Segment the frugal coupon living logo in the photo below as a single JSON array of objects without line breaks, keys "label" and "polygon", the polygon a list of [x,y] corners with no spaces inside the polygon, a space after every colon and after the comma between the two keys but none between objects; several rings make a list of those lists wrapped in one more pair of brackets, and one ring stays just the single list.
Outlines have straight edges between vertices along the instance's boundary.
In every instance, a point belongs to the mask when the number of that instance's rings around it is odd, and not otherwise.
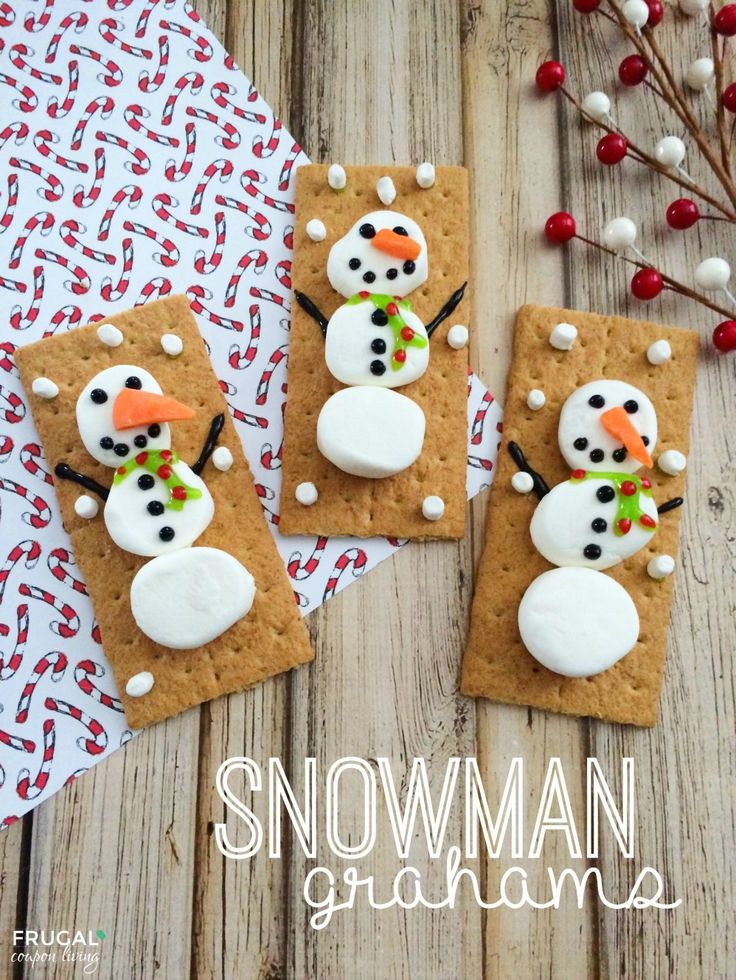
[{"label": "frugal coupon living logo", "polygon": [[32,969],[36,967],[67,963],[77,964],[85,975],[92,975],[98,971],[102,944],[106,937],[105,932],[101,929],[85,931],[62,929],[60,930],[14,930],[13,935],[13,950],[10,962],[23,964]]}]

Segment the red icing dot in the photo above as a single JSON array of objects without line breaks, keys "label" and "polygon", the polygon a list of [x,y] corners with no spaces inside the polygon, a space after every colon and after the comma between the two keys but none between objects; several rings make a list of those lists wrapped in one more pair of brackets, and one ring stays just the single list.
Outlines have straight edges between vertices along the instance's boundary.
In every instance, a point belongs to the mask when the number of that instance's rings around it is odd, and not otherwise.
[{"label": "red icing dot", "polygon": [[160,453],[161,458],[167,462],[170,462],[172,458],[172,454],[171,450],[162,450]]},{"label": "red icing dot", "polygon": [[656,527],[656,523],[652,517],[645,514],[640,517],[640,524],[645,527],[650,528]]},{"label": "red icing dot", "polygon": [[641,479],[641,485],[642,489],[650,489],[651,487],[651,482],[648,478],[645,478]]},{"label": "red icing dot", "polygon": [[369,297],[369,292],[365,290],[361,290],[358,294],[360,298],[365,299]]},{"label": "red icing dot", "polygon": [[394,316],[398,314],[398,308],[395,302],[389,302],[386,307],[386,313],[390,316]]},{"label": "red icing dot", "polygon": [[170,466],[166,465],[161,465],[157,471],[158,476],[163,480],[168,480],[172,474],[172,470]]},{"label": "red icing dot", "polygon": [[144,465],[148,458],[148,452],[140,452],[135,458],[136,463],[140,465]]},{"label": "red icing dot", "polygon": [[397,362],[401,363],[405,362],[407,354],[405,350],[399,349],[394,354],[394,358]]},{"label": "red icing dot", "polygon": [[583,479],[585,475],[585,471],[582,469],[576,469],[572,471],[571,476],[572,479],[579,479],[577,480]]},{"label": "red icing dot", "polygon": [[631,528],[631,520],[627,518],[621,518],[618,523],[618,527],[623,535],[628,534]]},{"label": "red icing dot", "polygon": [[126,472],[125,466],[121,466],[117,468],[117,474],[120,475],[124,475]]},{"label": "red icing dot", "polygon": [[635,483],[631,481],[624,481],[621,485],[620,489],[623,494],[627,496],[631,496],[635,494],[637,489]]},{"label": "red icing dot", "polygon": [[184,486],[178,485],[173,488],[171,492],[174,499],[179,500],[186,500],[187,496],[187,492]]},{"label": "red icing dot", "polygon": [[410,342],[414,337],[414,332],[412,328],[406,326],[401,329],[401,338],[407,342]]}]

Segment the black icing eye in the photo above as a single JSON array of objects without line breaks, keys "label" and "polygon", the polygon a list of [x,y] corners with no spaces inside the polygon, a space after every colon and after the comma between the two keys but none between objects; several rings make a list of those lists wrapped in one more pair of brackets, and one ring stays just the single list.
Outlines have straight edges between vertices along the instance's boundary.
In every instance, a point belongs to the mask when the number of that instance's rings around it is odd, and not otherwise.
[{"label": "black icing eye", "polygon": [[592,407],[597,409],[601,408],[605,406],[605,400],[603,396],[597,394],[591,396],[588,401],[588,404]]},{"label": "black icing eye", "polygon": [[403,272],[408,275],[413,274],[416,268],[415,262],[411,260],[406,260],[403,265]]},{"label": "black icing eye", "polygon": [[111,437],[104,437],[100,439],[100,447],[105,450],[109,450],[113,448],[114,442]]},{"label": "black icing eye", "polygon": [[408,231],[402,226],[396,226],[392,229],[395,234],[408,237]]},{"label": "black icing eye", "polygon": [[139,477],[137,482],[140,489],[146,491],[151,490],[154,486],[155,482],[153,476],[149,474],[144,474]]},{"label": "black icing eye", "polygon": [[607,503],[613,500],[615,496],[615,491],[613,487],[609,486],[604,486],[599,488],[596,492],[597,499],[602,503]]},{"label": "black icing eye", "polygon": [[380,338],[377,338],[372,341],[371,345],[371,349],[373,353],[380,354],[384,354],[386,351],[386,344],[384,340]]},{"label": "black icing eye", "polygon": [[584,437],[578,437],[574,442],[574,448],[581,451],[586,449],[588,445],[588,440]]},{"label": "black icing eye", "polygon": [[359,231],[360,236],[366,239],[371,239],[375,236],[376,232],[374,226],[369,223],[365,223],[360,226]]},{"label": "black icing eye", "polygon": [[114,444],[114,451],[118,456],[123,457],[129,454],[129,447],[125,444],[121,443]]},{"label": "black icing eye", "polygon": [[369,271],[363,274],[363,281],[370,284],[374,282],[376,278],[376,274],[371,271]]},{"label": "black icing eye", "polygon": [[605,519],[601,518],[597,518],[592,521],[591,527],[593,531],[597,533],[604,533],[607,529],[607,523]]},{"label": "black icing eye", "polygon": [[360,268],[361,264],[361,260],[355,257],[350,259],[348,264],[350,269],[354,271]]},{"label": "black icing eye", "polygon": [[626,459],[627,453],[626,449],[622,447],[622,448],[617,449],[611,454],[615,462],[620,463]]},{"label": "black icing eye", "polygon": [[126,379],[125,384],[125,388],[140,390],[142,387],[142,383],[140,378],[136,376],[131,376]]},{"label": "black icing eye", "polygon": [[371,319],[372,323],[378,326],[385,326],[388,322],[388,316],[383,309],[375,309],[371,315]]},{"label": "black icing eye", "polygon": [[373,360],[370,365],[370,370],[373,375],[380,376],[384,374],[386,370],[386,366],[382,361],[378,360]]},{"label": "black icing eye", "polygon": [[589,455],[592,462],[597,463],[602,462],[605,457],[604,451],[600,449],[595,449],[591,451]]},{"label": "black icing eye", "polygon": [[649,445],[650,441],[649,437],[646,436],[642,436],[642,441],[645,447]]},{"label": "black icing eye", "polygon": [[90,396],[91,400],[96,404],[102,404],[106,402],[108,398],[107,393],[103,389],[97,388],[91,391]]},{"label": "black icing eye", "polygon": [[159,424],[155,423],[148,427],[148,436],[152,438],[156,438],[160,435],[161,429]]},{"label": "black icing eye", "polygon": [[632,399],[625,402],[623,407],[628,414],[633,414],[638,412],[639,407],[638,402]]},{"label": "black icing eye", "polygon": [[138,448],[145,448],[147,444],[147,437],[143,435],[139,435],[134,438],[134,445]]},{"label": "black icing eye", "polygon": [[390,280],[396,279],[398,275],[398,270],[395,268],[389,268],[386,273],[386,277]]},{"label": "black icing eye", "polygon": [[597,545],[593,544],[589,544],[584,548],[583,553],[585,557],[590,560],[597,560],[601,555],[601,548]]},{"label": "black icing eye", "polygon": [[174,529],[168,526],[165,526],[160,529],[159,534],[160,539],[165,542],[169,542],[174,539],[175,534]]},{"label": "black icing eye", "polygon": [[164,509],[164,505],[159,501],[150,501],[147,505],[147,511],[153,516],[159,516],[163,513]]}]

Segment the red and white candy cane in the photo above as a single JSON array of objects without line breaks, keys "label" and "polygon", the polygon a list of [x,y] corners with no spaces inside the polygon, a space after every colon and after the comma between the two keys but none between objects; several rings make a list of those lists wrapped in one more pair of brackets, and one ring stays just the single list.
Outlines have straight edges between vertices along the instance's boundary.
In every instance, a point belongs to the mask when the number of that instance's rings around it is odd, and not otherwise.
[{"label": "red and white candy cane", "polygon": [[[34,510],[21,513],[21,520],[38,530],[47,526],[51,518],[51,512],[49,506],[42,498],[25,487],[7,478],[0,478],[0,490],[11,493],[24,498]],[[2,587],[0,583],[0,597],[2,594]],[[0,570],[0,580],[3,574]]]},{"label": "red and white candy cane", "polygon": [[47,114],[56,120],[65,117],[70,112],[74,105],[79,84],[79,69],[77,60],[71,60],[67,66],[68,77],[67,92],[61,101],[55,96],[51,96],[47,104]]},{"label": "red and white candy cane", "polygon": [[471,429],[471,436],[470,441],[471,445],[478,445],[482,442],[483,436],[483,428],[488,411],[493,401],[493,396],[486,390],[483,395],[479,406],[475,413]]},{"label": "red and white candy cane", "polygon": [[71,280],[63,280],[64,287],[76,295],[82,295],[89,291],[91,283],[89,278],[84,269],[80,266],[74,263],[68,258],[57,253],[46,250],[36,249],[34,255],[41,260],[56,264],[68,270],[74,278]]},{"label": "red and white candy cane", "polygon": [[14,138],[15,144],[19,146],[24,144],[29,132],[29,127],[24,121],[18,121],[9,124],[0,131],[0,149],[10,140]]},{"label": "red and white candy cane", "polygon": [[27,288],[26,284],[20,281],[10,279],[6,277],[0,276],[0,288],[15,292],[21,293],[21,294],[26,292]]},{"label": "red and white candy cane", "polygon": [[252,142],[252,149],[256,157],[261,158],[266,158],[271,156],[279,147],[282,125],[281,121],[277,118],[273,117],[272,131],[269,137],[265,142],[261,135],[256,135]]},{"label": "red and white candy cane", "polygon": [[232,162],[223,158],[215,160],[208,164],[204,171],[201,179],[198,183],[193,193],[190,208],[190,214],[197,215],[200,213],[204,194],[209,183],[214,177],[218,176],[220,184],[225,184],[231,177],[233,170],[233,166]]},{"label": "red and white candy cane", "polygon": [[7,179],[8,189],[8,197],[4,212],[0,216],[0,234],[2,234],[9,228],[12,223],[18,199],[18,178],[16,174],[10,174]]},{"label": "red and white candy cane", "polygon": [[44,29],[49,23],[54,2],[54,0],[45,0],[43,10],[37,15],[32,12],[28,12],[24,20],[24,26],[26,31],[34,33]]},{"label": "red and white candy cane", "polygon": [[198,314],[206,316],[208,320],[218,326],[239,332],[243,331],[243,323],[226,317],[213,311],[206,306],[203,300],[211,301],[213,294],[211,290],[199,284],[194,284],[187,287],[186,294],[190,301],[193,311]]},{"label": "red and white candy cane", "polygon": [[20,94],[21,98],[16,98],[11,101],[12,106],[22,112],[32,112],[38,107],[38,99],[33,89],[16,79],[15,77],[0,73],[0,85],[6,85],[14,89]]},{"label": "red and white candy cane", "polygon": [[60,582],[78,593],[86,596],[88,593],[85,584],[72,573],[69,566],[77,567],[74,559],[68,549],[57,547],[51,551],[47,559],[47,565],[52,575]]},{"label": "red and white candy cane", "polygon": [[53,486],[53,479],[51,475],[42,464],[45,460],[43,449],[39,444],[31,442],[23,445],[20,451],[20,459],[24,469],[33,476],[37,477],[49,485]]},{"label": "red and white candy cane", "polygon": [[212,85],[210,92],[213,100],[218,107],[225,109],[238,117],[250,122],[263,125],[266,121],[266,116],[260,113],[256,113],[245,109],[234,103],[228,96],[234,95],[237,91],[235,87],[226,82],[218,81]]},{"label": "red and white candy cane", "polygon": [[347,549],[337,560],[332,573],[327,582],[323,597],[323,603],[335,595],[340,579],[346,570],[350,569],[354,578],[360,577],[365,572],[367,561],[366,553],[362,548],[355,547]]},{"label": "red and white candy cane", "polygon": [[107,746],[108,736],[102,724],[76,706],[59,699],[47,697],[44,703],[46,709],[71,717],[82,724],[89,732],[91,737],[82,736],[77,739],[76,743],[80,749],[92,755],[97,755],[103,752]]},{"label": "red and white candy cane", "polygon": [[226,230],[225,215],[223,211],[219,211],[214,214],[215,226],[215,237],[212,249],[208,258],[204,250],[198,250],[195,256],[194,267],[197,272],[203,275],[207,275],[213,272],[219,267],[223,254],[226,236]]},{"label": "red and white candy cane", "polygon": [[[255,404],[259,406],[265,405],[267,401],[270,386],[273,375],[277,367],[283,363],[285,367],[288,360],[288,345],[283,345],[275,350],[271,355],[267,365],[262,374],[257,387]],[[285,383],[281,391],[285,393]]]},{"label": "red and white candy cane", "polygon": [[80,11],[73,11],[64,17],[60,22],[58,28],[52,36],[46,51],[45,64],[52,64],[56,59],[60,42],[65,32],[72,26],[75,33],[79,34],[83,32],[88,22],[88,18],[86,14]]},{"label": "red and white candy cane", "polygon": [[159,193],[153,198],[152,205],[152,209],[157,216],[164,222],[173,226],[179,231],[195,237],[207,238],[209,234],[207,228],[185,222],[180,219],[175,215],[171,213],[170,208],[177,208],[179,205],[179,201],[171,195],[167,193]]},{"label": "red and white candy cane", "polygon": [[28,61],[28,57],[35,57],[35,52],[26,45],[22,43],[15,43],[9,50],[8,55],[11,62],[18,70],[45,84],[57,87],[61,85],[62,81],[62,76],[53,73],[44,72],[37,68]]},{"label": "red and white candy cane", "polygon": [[141,235],[155,242],[162,247],[163,252],[154,252],[152,255],[153,260],[165,266],[169,267],[175,265],[179,260],[180,253],[173,241],[162,236],[150,228],[139,223],[130,222],[126,220],[123,224],[124,230],[135,234]]},{"label": "red and white candy cane", "polygon": [[[268,259],[267,253],[261,249],[252,249],[242,256],[228,282],[225,293],[224,307],[231,308],[235,303],[237,291],[243,274],[254,263],[253,272],[256,276],[262,274],[266,267]],[[254,309],[259,309],[256,305]]]},{"label": "red and white candy cane", "polygon": [[99,226],[97,237],[99,241],[106,241],[108,237],[113,218],[117,210],[127,201],[129,209],[134,209],[138,207],[142,197],[142,191],[139,185],[131,184],[126,184],[117,190],[113,196],[110,204],[104,213]]},{"label": "red and white candy cane", "polygon": [[120,700],[102,691],[92,682],[91,677],[98,678],[105,676],[105,670],[103,666],[89,659],[84,659],[76,665],[74,673],[75,681],[80,690],[105,707],[120,712],[124,710]]},{"label": "red and white candy cane", "polygon": [[7,27],[12,25],[15,20],[15,12],[8,2],[5,0],[0,0],[0,27]]},{"label": "red and white candy cane", "polygon": [[215,142],[222,147],[230,150],[235,149],[240,145],[241,137],[237,128],[231,123],[206,110],[188,106],[186,110],[187,115],[210,122],[223,131],[225,135],[217,134],[214,138]]},{"label": "red and white candy cane", "polygon": [[135,146],[128,141],[112,133],[97,130],[96,134],[96,138],[101,141],[114,145],[123,149],[133,156],[134,162],[126,160],[123,165],[126,169],[137,176],[141,176],[149,171],[151,166],[150,159],[143,149]]},{"label": "red and white candy cane", "polygon": [[279,177],[278,188],[281,192],[286,191],[289,187],[292,171],[297,158],[302,152],[299,144],[294,142],[290,151],[284,163]]},{"label": "red and white candy cane", "polygon": [[250,413],[244,411],[228,403],[228,407],[230,411],[232,418],[249,426],[265,429],[268,427],[268,421],[266,418]]},{"label": "red and white candy cane", "polygon": [[68,219],[61,224],[59,231],[60,236],[67,246],[92,260],[114,266],[116,260],[114,255],[91,247],[85,244],[80,240],[79,235],[87,232],[86,226],[75,219]]},{"label": "red and white candy cane", "polygon": [[89,103],[80,118],[74,131],[70,145],[71,149],[76,151],[81,147],[87,126],[94,115],[98,112],[101,119],[108,119],[114,108],[114,100],[108,96],[98,96]]},{"label": "red and white candy cane", "polygon": [[8,747],[22,752],[33,753],[36,748],[36,744],[33,740],[20,736],[14,735],[0,728],[0,743]]},{"label": "red and white candy cane", "polygon": [[80,767],[67,777],[64,784],[65,786],[70,784],[82,775],[88,771],[88,768]]},{"label": "red and white candy cane", "polygon": [[274,489],[265,485],[260,483],[256,483],[255,488],[257,495],[261,501],[272,501],[276,499],[276,493]]},{"label": "red and white candy cane", "polygon": [[50,630],[65,639],[73,637],[78,633],[80,626],[79,618],[72,606],[60,599],[48,590],[23,582],[19,584],[18,590],[20,595],[43,602],[53,608],[60,615],[61,619],[50,622],[49,626]]},{"label": "red and white candy cane", "polygon": [[136,27],[135,35],[138,39],[144,37],[147,29],[148,21],[153,10],[160,0],[145,0],[142,11],[139,17]]},{"label": "red and white candy cane", "polygon": [[228,361],[231,367],[237,370],[242,370],[248,367],[253,361],[257,354],[261,328],[260,307],[256,304],[252,304],[249,309],[249,317],[251,330],[250,339],[247,347],[244,351],[237,345],[231,346],[228,355]]},{"label": "red and white candy cane", "polygon": [[283,308],[288,311],[290,305],[286,298],[270,290],[251,286],[248,293],[254,298],[271,302]]},{"label": "red and white candy cane", "polygon": [[319,536],[317,540],[311,555],[304,561],[303,556],[301,551],[295,551],[290,557],[287,563],[287,572],[290,578],[295,581],[301,581],[310,577],[317,569],[323,556],[328,543],[328,538],[324,536]]},{"label": "red and white candy cane", "polygon": [[124,33],[125,29],[125,25],[114,18],[105,18],[98,25],[99,32],[104,41],[112,46],[117,48],[130,55],[148,60],[152,57],[152,51],[131,44],[118,36],[119,33]]},{"label": "red and white candy cane", "polygon": [[180,165],[173,158],[167,161],[164,172],[167,179],[172,182],[177,182],[186,178],[191,171],[196,150],[196,127],[194,123],[189,122],[185,124],[185,153]]},{"label": "red and white candy cane", "polygon": [[60,137],[55,133],[47,129],[42,129],[35,133],[33,139],[34,144],[39,154],[50,160],[54,164],[79,173],[86,173],[89,168],[87,163],[76,161],[61,155],[52,149],[52,145],[60,143]]},{"label": "red and white candy cane", "polygon": [[15,269],[19,266],[24,248],[29,238],[35,229],[39,228],[39,234],[43,237],[47,237],[54,225],[55,219],[51,213],[46,211],[41,211],[30,217],[27,221],[21,233],[18,237],[12,249],[8,263],[8,268]]},{"label": "red and white candy cane", "polygon": [[28,570],[36,566],[42,550],[40,544],[36,541],[25,539],[14,546],[9,553],[0,571],[0,604],[2,601],[7,582],[14,568],[23,563]]},{"label": "red and white candy cane", "polygon": [[9,341],[0,342],[0,369],[10,374],[17,376],[18,371],[13,358],[17,346]]},{"label": "red and white candy cane", "polygon": [[80,184],[76,186],[73,195],[73,202],[76,207],[83,208],[89,207],[95,203],[100,196],[106,168],[106,161],[104,148],[98,146],[94,153],[95,169],[93,181],[88,191],[85,191],[84,186]]},{"label": "red and white candy cane", "polygon": [[6,664],[2,652],[0,652],[0,681],[7,681],[15,675],[22,664],[26,645],[28,637],[29,625],[28,604],[20,604],[17,608],[17,636],[13,651]]},{"label": "red and white candy cane", "polygon": [[493,469],[493,464],[490,459],[473,455],[468,455],[467,462],[468,466],[475,469],[480,469],[489,472]]},{"label": "red and white candy cane", "polygon": [[[26,409],[22,399],[14,392],[0,384],[0,416],[3,420],[12,424],[18,423],[24,418]],[[2,407],[3,402],[6,407]]]},{"label": "red and white candy cane", "polygon": [[15,719],[17,724],[22,724],[27,721],[31,702],[34,693],[40,681],[49,670],[51,682],[58,683],[64,675],[68,661],[66,655],[60,651],[51,651],[39,659],[24,686],[18,702]]},{"label": "red and white candy cane", "polygon": [[260,191],[256,185],[267,182],[267,178],[258,171],[252,169],[243,171],[240,178],[241,185],[246,193],[253,198],[263,204],[276,210],[288,213],[294,213],[295,205],[292,203],[279,200]]},{"label": "red and white candy cane", "polygon": [[88,58],[102,66],[103,71],[97,75],[97,80],[108,87],[114,87],[120,84],[123,77],[122,72],[118,65],[111,59],[105,57],[95,50],[85,47],[72,44],[69,49],[72,54]]},{"label": "red and white candy cane", "polygon": [[150,111],[146,108],[137,104],[131,104],[125,107],[123,115],[126,122],[134,131],[143,135],[149,140],[158,144],[173,147],[178,147],[180,142],[178,138],[174,136],[170,136],[156,132],[140,121],[150,117]]},{"label": "red and white candy cane", "polygon": [[[12,308],[9,322],[13,329],[22,330],[29,328],[34,323],[38,316],[43,296],[45,284],[45,278],[43,266],[34,266],[33,273],[34,282],[32,295],[28,306],[25,312],[20,305],[16,305]],[[38,249],[36,253],[38,258]]]},{"label": "red and white candy cane", "polygon": [[280,284],[289,290],[291,287],[291,270],[292,264],[290,259],[283,259],[276,265],[275,272],[276,277]]},{"label": "red and white candy cane", "polygon": [[101,645],[101,635],[100,628],[96,621],[95,621],[90,632],[90,636],[96,644]]},{"label": "red and white candy cane", "polygon": [[306,608],[309,604],[309,599],[305,595],[295,590],[294,589],[293,593],[296,605],[301,609]]},{"label": "red and white candy cane", "polygon": [[282,464],[283,446],[283,440],[275,452],[273,445],[269,443],[264,443],[261,449],[260,460],[262,466],[268,470],[275,470],[280,468]]},{"label": "red and white candy cane", "polygon": [[171,124],[177,102],[182,93],[185,89],[189,88],[192,96],[198,96],[202,89],[204,78],[200,72],[192,71],[184,74],[176,81],[171,92],[167,98],[163,108],[161,120],[162,125],[167,126]]},{"label": "red and white candy cane", "polygon": [[12,167],[30,173],[38,177],[48,186],[37,190],[38,195],[42,197],[47,201],[52,202],[58,201],[63,196],[63,186],[59,178],[39,166],[38,164],[14,156],[9,158],[8,164]]},{"label": "red and white candy cane", "polygon": [[130,282],[134,261],[134,246],[131,238],[127,237],[122,240],[122,264],[120,273],[117,283],[113,283],[112,277],[107,276],[102,279],[100,290],[100,295],[106,302],[117,301],[126,293]]},{"label": "red and white candy cane", "polygon": [[54,756],[55,746],[55,726],[52,719],[46,719],[43,724],[43,752],[40,769],[32,783],[30,770],[26,768],[20,770],[17,777],[16,790],[19,797],[26,800],[31,800],[39,796],[45,788],[49,778]]},{"label": "red and white candy cane", "polygon": [[217,194],[215,198],[215,203],[222,206],[234,209],[246,215],[254,221],[255,227],[246,226],[244,229],[245,234],[260,241],[264,241],[269,238],[271,231],[271,224],[265,216],[251,207],[246,203],[231,197]]},{"label": "red and white candy cane", "polygon": [[157,91],[165,81],[169,58],[169,44],[168,39],[164,34],[158,38],[158,64],[153,74],[146,69],[140,72],[138,79],[138,84],[139,90],[145,93],[151,93]]},{"label": "red and white candy cane", "polygon": [[139,306],[147,302],[161,298],[170,294],[172,290],[172,285],[169,279],[162,277],[155,277],[144,285],[139,296],[134,305]]},{"label": "red and white candy cane", "polygon": [[0,463],[5,463],[12,453],[14,446],[13,440],[7,435],[0,435]]},{"label": "red and white candy cane", "polygon": [[61,329],[69,329],[77,325],[81,322],[82,314],[81,308],[72,304],[67,304],[56,311],[50,319],[49,324],[49,328],[44,332],[43,337],[45,338],[52,335]]},{"label": "red and white candy cane", "polygon": [[211,44],[203,36],[196,34],[187,27],[182,25],[164,20],[159,21],[159,27],[163,30],[181,34],[194,42],[195,47],[188,49],[187,54],[196,61],[201,63],[209,61],[211,59],[213,51]]}]

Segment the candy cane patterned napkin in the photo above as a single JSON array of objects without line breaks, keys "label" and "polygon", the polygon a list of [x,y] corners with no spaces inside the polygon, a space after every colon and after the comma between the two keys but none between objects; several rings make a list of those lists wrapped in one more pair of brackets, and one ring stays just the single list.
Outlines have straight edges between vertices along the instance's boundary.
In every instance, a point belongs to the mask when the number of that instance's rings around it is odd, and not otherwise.
[{"label": "candy cane patterned napkin", "polygon": [[[305,614],[397,550],[400,541],[279,537],[277,528],[288,340],[294,169],[307,158],[249,82],[184,0],[0,0],[0,89],[3,109],[0,141],[0,827],[10,823],[129,739],[91,608],[62,527],[40,445],[12,359],[15,347],[174,292],[186,292],[192,304],[257,481],[261,501]],[[491,483],[501,411],[480,382],[470,377],[468,495]]]}]

